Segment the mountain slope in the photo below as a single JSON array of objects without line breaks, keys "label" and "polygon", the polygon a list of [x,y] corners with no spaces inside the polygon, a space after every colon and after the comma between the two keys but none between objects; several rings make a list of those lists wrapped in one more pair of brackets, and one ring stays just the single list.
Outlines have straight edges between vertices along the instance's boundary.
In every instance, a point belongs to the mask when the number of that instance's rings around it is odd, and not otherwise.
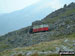
[{"label": "mountain slope", "polygon": [[[57,40],[66,38],[66,39],[74,37],[72,38],[75,39],[74,36],[75,38],[75,3],[71,3],[71,4],[54,12],[50,14],[46,17],[40,21],[39,22],[42,22],[50,25],[50,28],[52,28],[50,31],[46,32],[42,32],[31,34],[29,34],[29,28],[30,30],[31,26],[25,28],[12,32],[9,33],[5,35],[0,37],[0,49],[1,47],[0,51],[2,51],[8,49],[19,47],[29,46],[40,43],[41,42],[45,42]],[[33,25],[36,25],[36,21],[37,23],[38,25],[38,22],[36,20],[34,23],[33,21]],[[64,11],[65,8],[65,13]],[[71,35],[73,36],[70,36]]]},{"label": "mountain slope", "polygon": [[[74,17],[75,13],[75,3],[72,3],[69,5],[64,6],[66,5],[63,6],[65,7],[55,11],[43,19],[42,21],[44,21],[47,23],[55,23],[57,20],[57,22],[61,20],[65,20],[65,18],[72,17]],[[61,14],[61,12],[62,12],[62,13]],[[47,21],[48,22],[46,22],[46,21]]]},{"label": "mountain slope", "polygon": [[15,30],[25,27],[31,25],[32,22],[36,20],[39,20],[43,18],[51,12],[49,11],[51,11],[53,10],[49,7],[47,7],[43,8],[43,3],[45,6],[45,3],[44,2],[40,2],[35,4],[34,4],[21,10],[10,13],[6,14],[0,16],[0,34],[4,34],[12,31]]},{"label": "mountain slope", "polygon": [[51,56],[52,53],[52,56],[56,56],[55,55],[59,56],[58,53],[60,49],[64,51],[74,51],[75,49],[75,45],[74,47],[75,43],[75,37],[74,39],[75,35],[75,34],[71,34],[73,35],[60,36],[63,37],[67,37],[69,38],[65,38],[61,39],[48,42],[44,42],[37,44],[27,47],[21,47],[20,49],[20,47],[10,50],[6,50],[2,52],[0,52],[0,55],[2,56],[6,55],[7,56],[16,56],[14,55],[18,56],[20,55],[23,56],[21,55],[25,56],[29,55],[30,56],[34,55],[35,56],[35,54],[38,56]]}]

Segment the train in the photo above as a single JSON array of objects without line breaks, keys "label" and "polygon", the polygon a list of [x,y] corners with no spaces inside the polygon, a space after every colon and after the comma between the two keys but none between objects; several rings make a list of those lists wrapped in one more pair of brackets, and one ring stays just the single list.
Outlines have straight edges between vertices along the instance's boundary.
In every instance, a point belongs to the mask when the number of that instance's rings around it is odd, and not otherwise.
[{"label": "train", "polygon": [[49,29],[49,25],[47,24],[43,24],[39,25],[36,25],[31,27],[29,31],[31,33],[42,32],[48,31]]}]

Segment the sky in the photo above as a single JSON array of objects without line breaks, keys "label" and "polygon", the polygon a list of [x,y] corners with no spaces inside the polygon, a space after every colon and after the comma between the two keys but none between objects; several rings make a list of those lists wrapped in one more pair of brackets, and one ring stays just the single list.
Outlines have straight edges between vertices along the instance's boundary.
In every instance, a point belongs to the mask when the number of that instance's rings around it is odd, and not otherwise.
[{"label": "sky", "polygon": [[42,2],[46,2],[47,5],[43,6],[45,7],[49,6],[53,9],[55,10],[60,8],[63,7],[64,4],[70,4],[71,2],[75,2],[75,0],[0,0],[0,14],[5,13],[9,13],[15,11],[20,10],[31,5],[38,3],[41,1]]},{"label": "sky", "polygon": [[40,0],[0,0],[0,13],[6,13],[18,10],[22,9],[26,7],[35,3],[39,1]]}]

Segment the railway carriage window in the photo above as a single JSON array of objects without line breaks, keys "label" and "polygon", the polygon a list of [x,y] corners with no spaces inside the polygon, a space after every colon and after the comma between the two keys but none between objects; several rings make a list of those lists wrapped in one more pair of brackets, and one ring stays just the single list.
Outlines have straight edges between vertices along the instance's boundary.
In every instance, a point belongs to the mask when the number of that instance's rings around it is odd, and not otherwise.
[{"label": "railway carriage window", "polygon": [[40,28],[40,25],[36,26],[39,28]]},{"label": "railway carriage window", "polygon": [[48,27],[48,25],[44,24],[44,27]]},{"label": "railway carriage window", "polygon": [[37,26],[40,28],[41,28],[41,25]]},{"label": "railway carriage window", "polygon": [[45,23],[43,26],[45,27]]},{"label": "railway carriage window", "polygon": [[40,24],[40,28],[43,28],[45,26],[41,25]]},{"label": "railway carriage window", "polygon": [[40,26],[36,26],[36,29],[40,28],[38,27]]},{"label": "railway carriage window", "polygon": [[48,25],[45,26],[48,27]]},{"label": "railway carriage window", "polygon": [[38,27],[39,26],[34,26],[33,29],[37,29]]}]

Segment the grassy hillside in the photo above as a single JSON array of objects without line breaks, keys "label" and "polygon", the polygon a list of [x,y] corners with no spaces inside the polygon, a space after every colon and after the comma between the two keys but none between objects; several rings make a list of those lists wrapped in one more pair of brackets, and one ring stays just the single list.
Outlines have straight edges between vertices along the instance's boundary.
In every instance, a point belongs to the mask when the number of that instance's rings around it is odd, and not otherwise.
[{"label": "grassy hillside", "polygon": [[65,7],[55,11],[50,14],[43,19],[41,20],[45,23],[54,23],[59,20],[66,18],[70,18],[69,17],[74,15],[75,13],[75,6],[74,8],[75,4],[75,3],[73,3],[69,4],[69,5]]},{"label": "grassy hillside", "polygon": [[[57,16],[52,18],[48,17],[47,18],[45,21],[47,23],[54,23],[58,20],[60,20],[60,18],[64,17],[68,16],[67,17],[74,13],[75,11],[75,7],[74,9],[70,9],[66,11],[65,11],[61,14],[57,15]],[[62,10],[62,9],[61,8],[61,10]]]},{"label": "grassy hillside", "polygon": [[[67,50],[68,52],[68,50],[73,51],[75,50],[75,46],[72,45],[75,44],[75,34],[70,34],[72,35],[60,36],[62,37],[64,38],[63,39],[56,40],[47,42],[42,42],[38,44],[27,47],[21,47],[23,48],[19,47],[11,50],[6,50],[2,52],[0,52],[0,56],[13,56],[11,55],[16,56],[22,55],[23,56],[25,56],[29,54],[27,53],[31,53],[28,55],[33,56],[60,56],[58,55],[59,49],[63,50]],[[66,38],[63,37],[68,37]],[[53,53],[53,54],[52,55],[52,53]]]}]

